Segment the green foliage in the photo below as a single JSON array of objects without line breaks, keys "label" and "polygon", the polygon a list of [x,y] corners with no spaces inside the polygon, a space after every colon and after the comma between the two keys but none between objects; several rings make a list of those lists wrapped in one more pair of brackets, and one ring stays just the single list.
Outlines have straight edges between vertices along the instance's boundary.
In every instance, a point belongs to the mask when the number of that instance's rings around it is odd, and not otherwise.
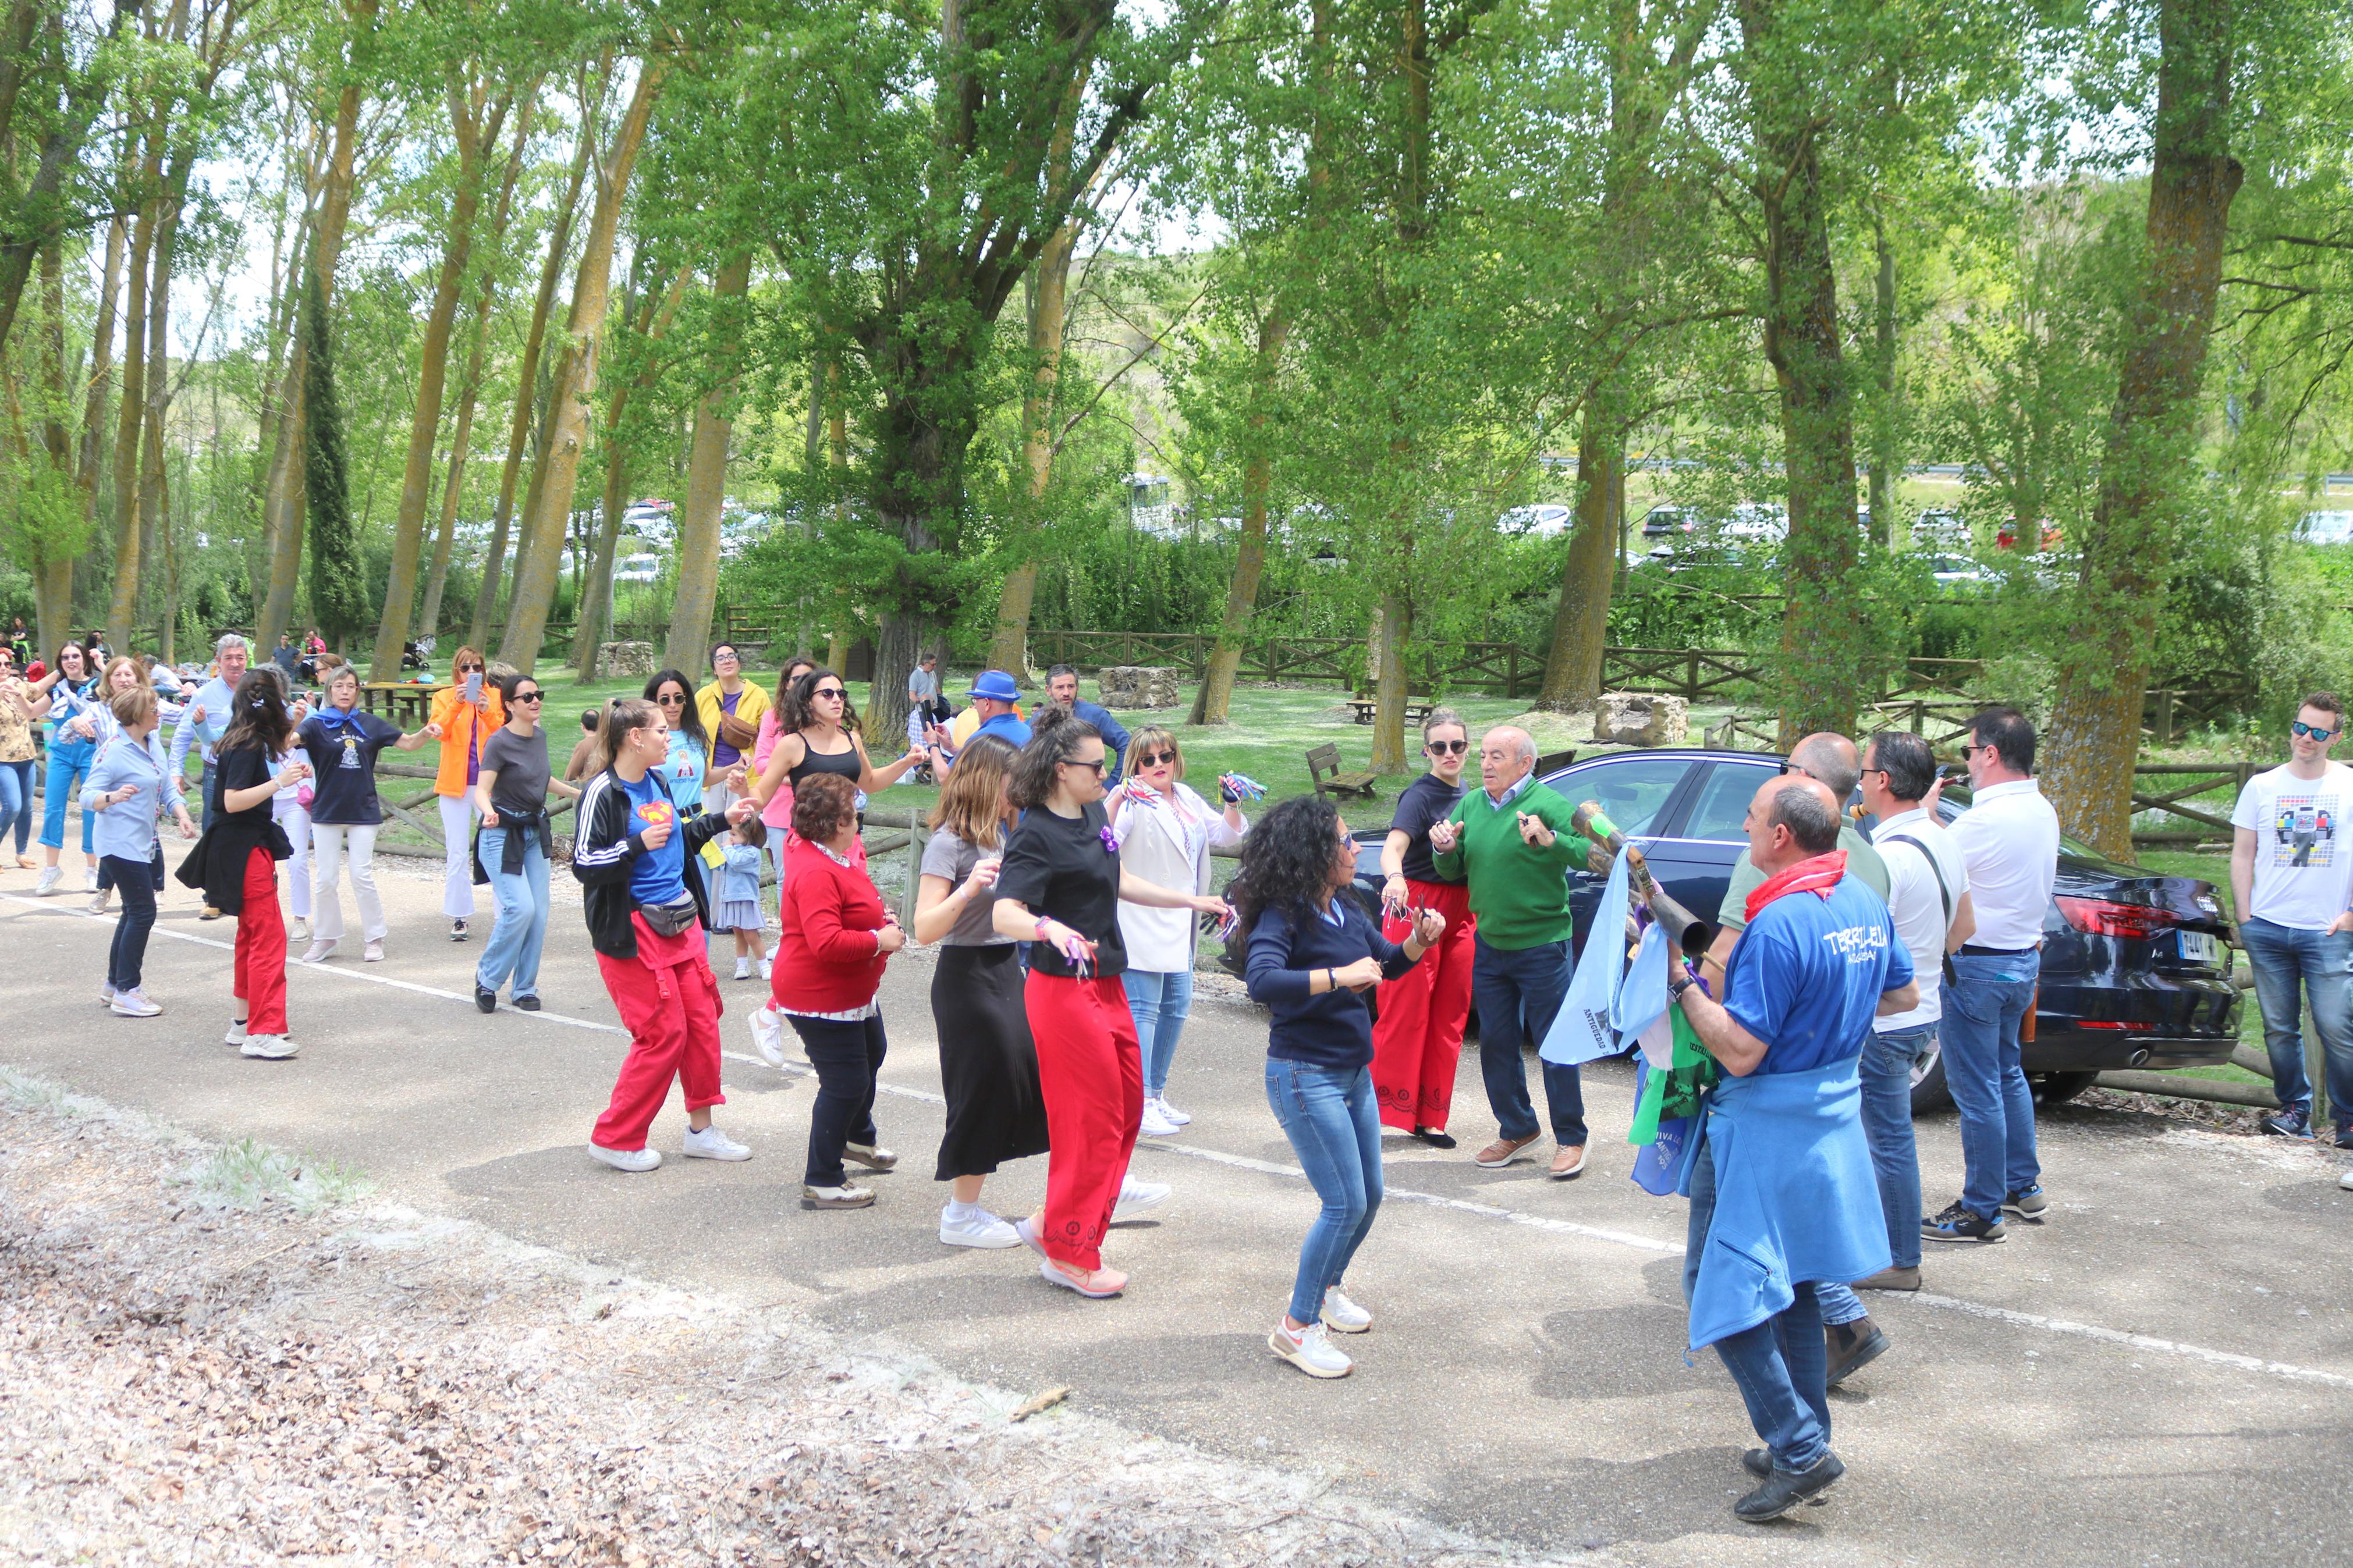
[{"label": "green foliage", "polygon": [[308,596],[311,617],[332,645],[344,647],[349,638],[365,629],[375,617],[363,554],[353,529],[342,406],[336,394],[332,339],[323,293],[314,272],[310,279],[302,313],[307,353],[304,388],[307,411],[304,480],[308,538]]}]

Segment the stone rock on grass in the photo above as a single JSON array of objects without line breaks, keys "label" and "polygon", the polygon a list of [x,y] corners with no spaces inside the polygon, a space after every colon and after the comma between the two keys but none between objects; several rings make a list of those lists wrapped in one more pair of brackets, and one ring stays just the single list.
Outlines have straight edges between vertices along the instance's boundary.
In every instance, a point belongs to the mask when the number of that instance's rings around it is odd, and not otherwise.
[{"label": "stone rock on grass", "polygon": [[1641,693],[1603,693],[1595,705],[1592,738],[1596,742],[1650,748],[1683,745],[1686,738],[1688,704],[1682,697]]},{"label": "stone rock on grass", "polygon": [[597,679],[649,679],[659,671],[658,652],[649,642],[631,640],[600,643],[596,663]]},{"label": "stone rock on grass", "polygon": [[1099,699],[1103,707],[1115,710],[1153,710],[1176,707],[1182,700],[1178,669],[1166,667],[1109,667],[1101,670],[1098,677]]}]

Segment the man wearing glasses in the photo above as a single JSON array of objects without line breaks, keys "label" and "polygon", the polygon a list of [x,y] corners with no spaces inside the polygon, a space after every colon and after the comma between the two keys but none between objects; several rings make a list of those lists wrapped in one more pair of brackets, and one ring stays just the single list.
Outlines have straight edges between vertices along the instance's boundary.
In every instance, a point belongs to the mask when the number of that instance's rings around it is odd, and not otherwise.
[{"label": "man wearing glasses", "polygon": [[2038,988],[2042,927],[2055,878],[2060,829],[2054,810],[2031,776],[2037,739],[2032,725],[2016,709],[1997,706],[1974,718],[1963,752],[1971,783],[1972,803],[1947,831],[1962,853],[1977,924],[1974,937],[1951,956],[1952,972],[1942,1000],[1939,1036],[1947,1080],[1960,1122],[1966,1184],[1960,1199],[1921,1225],[1925,1241],[1989,1244],[2005,1239],[2003,1213],[2038,1221],[2048,1206],[2039,1175],[2032,1097],[2021,1067],[2021,1028]]},{"label": "man wearing glasses", "polygon": [[2301,1005],[2308,992],[2314,1024],[2323,1046],[2337,1148],[2353,1148],[2353,852],[2339,845],[2343,810],[2353,802],[2353,772],[2328,756],[2344,730],[2343,705],[2324,690],[2304,697],[2290,733],[2290,762],[2250,779],[2234,806],[2232,885],[2242,940],[2251,960],[2280,1110],[2262,1120],[2266,1133],[2311,1138],[2312,1093],[2303,1051]]}]

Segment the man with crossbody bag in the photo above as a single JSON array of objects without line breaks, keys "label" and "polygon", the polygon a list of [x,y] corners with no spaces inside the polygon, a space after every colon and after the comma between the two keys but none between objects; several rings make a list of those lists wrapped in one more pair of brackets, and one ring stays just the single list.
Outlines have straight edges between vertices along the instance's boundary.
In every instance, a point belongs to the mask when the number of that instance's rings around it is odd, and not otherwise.
[{"label": "man with crossbody bag", "polygon": [[[1856,1284],[1859,1289],[1917,1290],[1920,1287],[1921,1187],[1911,1110],[1912,1071],[1936,1047],[1943,981],[1951,972],[1947,955],[1972,935],[1976,925],[1963,853],[1923,803],[1935,781],[1934,757],[1923,738],[1905,731],[1880,731],[1868,743],[1860,783],[1863,806],[1878,819],[1872,841],[1886,865],[1890,882],[1889,905],[1897,933],[1912,956],[1919,1002],[1910,1009],[1879,1017],[1861,1059],[1862,1118],[1886,1220],[1893,1262],[1890,1268]],[[1825,1321],[1835,1321],[1832,1287],[1821,1289]],[[1831,1346],[1834,1375],[1840,1347]]]}]

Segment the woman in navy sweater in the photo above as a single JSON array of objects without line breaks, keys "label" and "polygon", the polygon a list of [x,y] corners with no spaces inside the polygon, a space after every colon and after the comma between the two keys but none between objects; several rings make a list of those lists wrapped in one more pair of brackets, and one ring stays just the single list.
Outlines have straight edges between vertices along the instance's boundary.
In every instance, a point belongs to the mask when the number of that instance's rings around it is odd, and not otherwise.
[{"label": "woman in navy sweater", "polygon": [[1344,1377],[1353,1363],[1328,1342],[1327,1331],[1354,1333],[1370,1329],[1371,1315],[1343,1294],[1339,1284],[1382,1199],[1378,1110],[1371,1079],[1372,1027],[1363,994],[1404,973],[1445,931],[1444,916],[1426,911],[1402,947],[1390,943],[1352,899],[1335,896],[1354,880],[1357,846],[1331,804],[1312,795],[1282,802],[1242,842],[1240,870],[1229,890],[1245,931],[1248,994],[1272,1012],[1266,1083],[1270,1104],[1324,1205],[1304,1243],[1288,1312],[1268,1341],[1276,1354],[1314,1377]]}]

